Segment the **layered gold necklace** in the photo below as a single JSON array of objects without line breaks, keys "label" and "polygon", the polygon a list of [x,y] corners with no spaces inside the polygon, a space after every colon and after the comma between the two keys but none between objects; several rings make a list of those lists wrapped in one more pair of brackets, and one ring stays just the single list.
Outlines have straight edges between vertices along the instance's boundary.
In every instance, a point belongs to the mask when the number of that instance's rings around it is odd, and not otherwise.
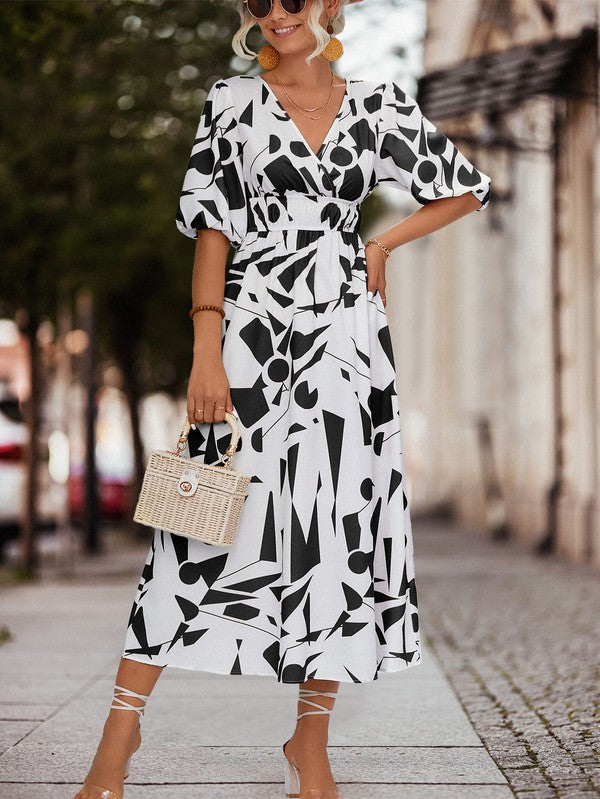
[{"label": "layered gold necklace", "polygon": [[[331,75],[331,81],[328,99],[322,105],[311,108],[301,106],[291,97],[285,86],[281,83],[275,74],[275,79],[277,83],[283,90],[290,101],[297,110],[305,116],[311,119],[316,120],[320,119],[324,114],[331,101],[333,93],[335,75],[332,70]],[[321,113],[316,116],[311,115],[316,111],[318,111],[322,109]]]}]

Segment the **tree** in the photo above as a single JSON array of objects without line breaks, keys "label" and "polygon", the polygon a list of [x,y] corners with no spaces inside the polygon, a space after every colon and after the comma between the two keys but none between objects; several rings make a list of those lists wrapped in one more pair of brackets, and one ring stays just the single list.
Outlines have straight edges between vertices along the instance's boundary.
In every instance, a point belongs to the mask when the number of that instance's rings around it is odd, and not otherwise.
[{"label": "tree", "polygon": [[[143,392],[160,386],[179,394],[184,389],[191,353],[189,317],[192,244],[174,233],[175,209],[191,144],[206,93],[216,78],[230,73],[231,35],[237,15],[232,4],[206,0],[195,2],[99,2],[66,0],[41,3],[19,0],[0,4],[0,23],[4,32],[0,44],[0,195],[5,212],[0,218],[0,234],[3,244],[0,290],[5,312],[27,309],[25,331],[31,344],[34,391],[26,412],[30,422],[32,447],[30,491],[34,505],[36,449],[41,384],[36,345],[37,328],[44,316],[53,319],[60,295],[74,298],[79,287],[91,289],[98,321],[100,358],[115,357],[123,371],[134,423],[138,484],[142,474],[141,447],[137,425],[137,404]],[[173,364],[167,384],[164,380],[164,362]],[[35,566],[31,547],[27,559],[30,570]]]}]

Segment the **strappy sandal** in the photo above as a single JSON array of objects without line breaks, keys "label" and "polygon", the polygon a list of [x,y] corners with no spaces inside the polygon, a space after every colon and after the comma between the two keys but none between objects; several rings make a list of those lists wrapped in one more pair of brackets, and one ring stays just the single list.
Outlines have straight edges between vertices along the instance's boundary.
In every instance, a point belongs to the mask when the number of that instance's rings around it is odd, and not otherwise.
[{"label": "strappy sandal", "polygon": [[[115,685],[113,696],[113,702],[110,707],[116,710],[126,710],[135,711],[138,715],[138,726],[145,709],[145,705],[150,695],[143,695],[122,686]],[[102,786],[91,783],[85,780],[80,791],[81,792],[84,788],[90,795],[89,799],[123,799],[118,794],[111,790]],[[138,745],[130,754],[127,760],[125,768],[124,781],[129,775],[129,771],[131,758],[140,746]],[[134,705],[130,703],[123,697],[134,697],[143,701],[143,705]]]},{"label": "strappy sandal", "polygon": [[[300,771],[296,764],[291,762],[287,757],[285,752],[285,748],[290,739],[283,744],[283,749],[285,772],[285,787],[286,797],[297,797],[300,799],[321,799],[321,797],[314,792],[318,789],[308,789],[306,792],[300,793]],[[337,697],[337,692],[329,692],[305,688],[299,688],[299,699],[303,702],[316,708],[318,710],[306,711],[297,715],[297,720],[306,715],[319,714],[326,714],[330,715],[333,709],[328,709],[322,705],[314,701],[302,697],[321,695],[322,696]],[[335,799],[332,797],[327,799]]]}]

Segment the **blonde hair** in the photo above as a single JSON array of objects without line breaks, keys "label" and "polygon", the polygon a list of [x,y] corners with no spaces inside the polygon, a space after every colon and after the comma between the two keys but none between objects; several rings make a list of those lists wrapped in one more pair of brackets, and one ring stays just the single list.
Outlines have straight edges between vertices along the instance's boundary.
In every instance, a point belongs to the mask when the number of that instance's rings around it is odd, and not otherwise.
[{"label": "blonde hair", "polygon": [[[238,9],[241,21],[241,25],[232,38],[232,48],[237,55],[245,59],[252,60],[258,55],[249,48],[246,42],[246,37],[249,31],[257,21],[249,12],[246,5],[242,0],[238,0]],[[310,52],[306,59],[307,64],[320,54],[329,41],[330,35],[318,21],[324,9],[323,0],[313,0],[307,19],[308,28],[313,34],[316,40],[316,48]],[[331,23],[334,34],[340,33],[344,28],[345,24],[344,7],[350,0],[343,0],[337,13],[332,19]]]}]

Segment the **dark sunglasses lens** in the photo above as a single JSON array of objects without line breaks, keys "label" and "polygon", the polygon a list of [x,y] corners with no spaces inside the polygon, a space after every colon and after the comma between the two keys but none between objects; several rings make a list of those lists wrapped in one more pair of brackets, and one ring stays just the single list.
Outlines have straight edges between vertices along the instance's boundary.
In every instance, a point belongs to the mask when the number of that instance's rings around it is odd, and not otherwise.
[{"label": "dark sunglasses lens", "polygon": [[248,0],[247,5],[249,11],[255,18],[263,18],[268,16],[272,7],[272,0]]},{"label": "dark sunglasses lens", "polygon": [[299,13],[303,10],[305,6],[306,0],[282,0],[282,5],[286,12],[293,14]]},{"label": "dark sunglasses lens", "polygon": [[[272,8],[272,0],[248,0],[248,9],[253,16],[257,18],[264,18],[268,16]],[[296,14],[302,12],[306,4],[306,0],[281,0],[282,6],[287,13]]]}]

